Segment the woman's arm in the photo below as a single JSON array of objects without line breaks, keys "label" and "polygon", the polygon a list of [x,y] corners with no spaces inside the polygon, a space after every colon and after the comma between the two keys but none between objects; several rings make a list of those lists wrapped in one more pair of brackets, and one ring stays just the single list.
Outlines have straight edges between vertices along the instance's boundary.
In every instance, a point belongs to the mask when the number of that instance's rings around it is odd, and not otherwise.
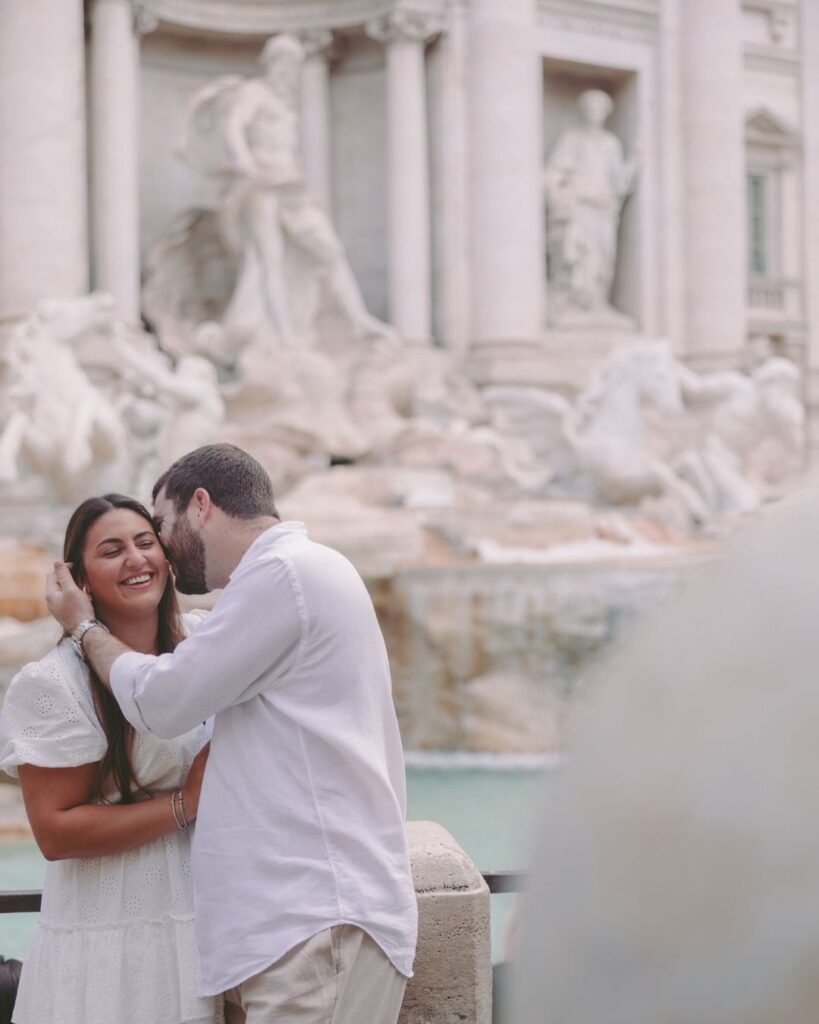
[{"label": "woman's arm", "polygon": [[[47,768],[25,764],[19,766],[19,776],[26,809],[35,839],[44,857],[50,861],[71,858],[94,857],[120,853],[152,841],[177,829],[172,810],[170,793],[159,793],[154,798],[131,804],[101,805],[89,803],[97,772],[96,763],[67,768]],[[202,778],[209,750],[209,744],[195,758],[183,788],[185,813],[189,822],[197,815]]]}]

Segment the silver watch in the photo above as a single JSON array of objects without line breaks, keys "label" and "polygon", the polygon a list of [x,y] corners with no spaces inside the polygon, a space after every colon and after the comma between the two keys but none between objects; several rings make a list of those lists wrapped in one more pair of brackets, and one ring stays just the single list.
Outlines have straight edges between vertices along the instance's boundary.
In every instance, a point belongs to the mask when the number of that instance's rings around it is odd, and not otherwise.
[{"label": "silver watch", "polygon": [[94,627],[98,627],[102,629],[106,632],[110,632],[105,624],[98,619],[86,619],[79,623],[77,627],[69,634],[69,639],[80,657],[86,661],[86,656],[82,646],[82,639],[89,630]]}]

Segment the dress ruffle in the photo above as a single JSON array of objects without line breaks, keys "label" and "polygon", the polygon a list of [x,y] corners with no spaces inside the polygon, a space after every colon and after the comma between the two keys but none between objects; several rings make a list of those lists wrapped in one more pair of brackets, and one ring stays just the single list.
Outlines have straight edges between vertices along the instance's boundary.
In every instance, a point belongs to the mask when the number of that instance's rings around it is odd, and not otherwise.
[{"label": "dress ruffle", "polygon": [[215,1024],[224,1020],[216,1000],[198,996],[199,976],[193,914],[180,915],[166,914],[158,918],[110,925],[92,924],[71,928],[40,923],[27,958],[15,1006],[14,1021],[26,1024],[187,1024],[200,1021]]}]

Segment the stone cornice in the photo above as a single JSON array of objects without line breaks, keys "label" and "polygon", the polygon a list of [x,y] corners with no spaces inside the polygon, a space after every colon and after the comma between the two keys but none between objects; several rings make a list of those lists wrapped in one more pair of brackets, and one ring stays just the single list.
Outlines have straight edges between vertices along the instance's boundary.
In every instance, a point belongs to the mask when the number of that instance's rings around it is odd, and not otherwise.
[{"label": "stone cornice", "polygon": [[745,143],[777,149],[798,149],[801,145],[801,138],[799,133],[789,124],[784,121],[780,116],[764,107],[758,107],[747,113],[745,121]]},{"label": "stone cornice", "polygon": [[444,15],[448,6],[447,0],[412,0],[411,4],[398,0],[143,0],[144,6],[163,22],[176,28],[198,32],[245,36],[250,35],[264,36],[283,31],[296,32],[315,29],[339,29],[357,27],[391,14],[400,9],[420,15]]},{"label": "stone cornice", "polygon": [[799,76],[800,68],[800,55],[794,51],[779,50],[774,48],[753,46],[745,47],[744,64],[747,69],[774,73],[791,76]]},{"label": "stone cornice", "polygon": [[651,40],[659,28],[659,9],[658,0],[539,0],[539,22],[551,29],[609,36],[613,38],[641,41]]}]

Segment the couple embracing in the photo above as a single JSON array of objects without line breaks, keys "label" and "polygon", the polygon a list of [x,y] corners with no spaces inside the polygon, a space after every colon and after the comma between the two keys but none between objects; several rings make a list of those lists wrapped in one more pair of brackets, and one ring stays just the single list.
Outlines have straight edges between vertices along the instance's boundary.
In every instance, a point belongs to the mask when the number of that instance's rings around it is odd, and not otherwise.
[{"label": "couple embracing", "polygon": [[[231,445],[210,445],[178,459],[154,486],[154,515],[121,494],[89,499],[74,512],[67,529],[63,562],[56,563],[47,586],[48,606],[65,631],[62,641],[39,662],[28,665],[12,680],[0,717],[0,768],[19,777],[34,836],[49,862],[38,929],[23,971],[14,1024],[279,1024],[395,1024],[414,957],[417,913],[405,835],[405,775],[385,647],[367,591],[352,565],[339,553],[311,541],[301,523],[279,521],[268,475],[250,455]],[[179,614],[170,567],[179,591],[193,595],[224,587],[212,613]]]}]

